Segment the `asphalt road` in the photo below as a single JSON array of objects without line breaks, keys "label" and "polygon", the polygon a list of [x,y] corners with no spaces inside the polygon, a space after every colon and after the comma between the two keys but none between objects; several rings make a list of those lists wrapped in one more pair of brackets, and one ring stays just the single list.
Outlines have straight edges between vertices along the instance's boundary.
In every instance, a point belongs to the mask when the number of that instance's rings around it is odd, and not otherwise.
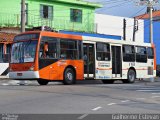
[{"label": "asphalt road", "polygon": [[39,86],[36,81],[31,82],[31,80],[24,85],[19,85],[18,81],[10,80],[4,80],[0,79],[0,113],[21,114],[79,114],[74,117],[84,118],[90,114],[105,114],[126,113],[130,114],[137,113],[159,113],[160,109],[160,79],[157,79],[154,83],[147,81],[137,81],[133,84],[123,84],[120,82],[113,84],[103,84],[99,81],[87,81],[79,82],[75,85],[69,85],[67,86],[60,83],[51,83],[46,86]]}]

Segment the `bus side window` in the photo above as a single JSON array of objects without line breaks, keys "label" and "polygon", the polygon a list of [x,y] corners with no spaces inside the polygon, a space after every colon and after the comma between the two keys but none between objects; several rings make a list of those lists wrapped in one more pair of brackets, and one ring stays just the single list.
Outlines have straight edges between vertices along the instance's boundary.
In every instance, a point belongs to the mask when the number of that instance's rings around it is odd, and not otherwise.
[{"label": "bus side window", "polygon": [[153,48],[149,47],[148,46],[147,51],[148,59],[153,59],[154,57],[154,52]]},{"label": "bus side window", "polygon": [[135,62],[135,51],[134,46],[130,45],[123,45],[123,61],[126,62]]},{"label": "bus side window", "polygon": [[100,43],[99,41],[96,45],[96,49],[97,59],[99,61],[109,61],[110,59],[110,45],[106,43]]},{"label": "bus side window", "polygon": [[79,58],[78,55],[78,46],[77,48],[78,45],[76,40],[65,39],[61,39],[60,42],[60,58],[65,59],[78,59]]},{"label": "bus side window", "polygon": [[147,56],[146,47],[136,47],[136,51],[137,49],[136,54],[136,60],[137,62],[141,62],[146,63],[147,61]]},{"label": "bus side window", "polygon": [[51,37],[47,37],[43,36],[41,41],[40,48],[40,53],[39,53],[41,58],[54,59],[58,58],[57,52],[58,40],[57,38]]},{"label": "bus side window", "polygon": [[48,42],[45,42],[43,48],[43,57],[45,58],[49,57],[49,50],[48,45],[49,47]]}]

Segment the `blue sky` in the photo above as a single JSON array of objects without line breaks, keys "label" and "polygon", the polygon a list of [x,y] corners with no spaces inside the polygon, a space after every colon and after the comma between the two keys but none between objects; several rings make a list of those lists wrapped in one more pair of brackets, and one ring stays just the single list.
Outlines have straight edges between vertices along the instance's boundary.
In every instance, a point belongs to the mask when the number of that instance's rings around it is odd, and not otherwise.
[{"label": "blue sky", "polygon": [[[107,14],[110,15],[121,16],[128,17],[132,17],[143,14],[146,12],[147,7],[145,6],[137,6],[136,4],[136,0],[86,0],[84,1],[95,2],[102,4],[103,4],[104,7],[96,10],[97,13]],[[157,8],[159,7],[155,6],[156,9],[159,9]]]}]

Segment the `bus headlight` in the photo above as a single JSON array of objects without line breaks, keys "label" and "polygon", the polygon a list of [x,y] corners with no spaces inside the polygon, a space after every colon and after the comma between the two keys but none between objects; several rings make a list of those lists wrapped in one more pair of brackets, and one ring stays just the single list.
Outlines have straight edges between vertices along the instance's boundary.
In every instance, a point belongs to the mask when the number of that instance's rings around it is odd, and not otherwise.
[{"label": "bus headlight", "polygon": [[30,67],[29,70],[29,71],[33,71],[34,69],[34,65]]},{"label": "bus headlight", "polygon": [[10,66],[9,71],[10,72],[12,72],[12,68]]}]

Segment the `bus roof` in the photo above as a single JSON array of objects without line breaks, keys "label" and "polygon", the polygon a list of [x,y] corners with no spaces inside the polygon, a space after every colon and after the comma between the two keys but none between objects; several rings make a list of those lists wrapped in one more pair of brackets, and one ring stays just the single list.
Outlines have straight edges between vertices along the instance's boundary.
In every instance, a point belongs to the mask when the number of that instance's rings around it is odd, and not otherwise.
[{"label": "bus roof", "polygon": [[78,35],[74,35],[61,33],[56,32],[42,31],[29,31],[16,35],[19,36],[29,34],[40,34],[40,36],[43,36],[54,37],[68,39],[82,40],[82,36]]},{"label": "bus roof", "polygon": [[122,40],[122,37],[118,35],[109,35],[105,34],[93,33],[89,33],[81,32],[69,31],[61,30],[59,31],[60,33],[69,34],[75,35],[86,36],[90,37],[103,38],[116,40]]},{"label": "bus roof", "polygon": [[60,38],[69,39],[82,40],[82,36],[78,35],[67,34],[55,32],[49,32],[43,31],[39,33],[41,34],[39,35],[44,36],[52,36]]}]

